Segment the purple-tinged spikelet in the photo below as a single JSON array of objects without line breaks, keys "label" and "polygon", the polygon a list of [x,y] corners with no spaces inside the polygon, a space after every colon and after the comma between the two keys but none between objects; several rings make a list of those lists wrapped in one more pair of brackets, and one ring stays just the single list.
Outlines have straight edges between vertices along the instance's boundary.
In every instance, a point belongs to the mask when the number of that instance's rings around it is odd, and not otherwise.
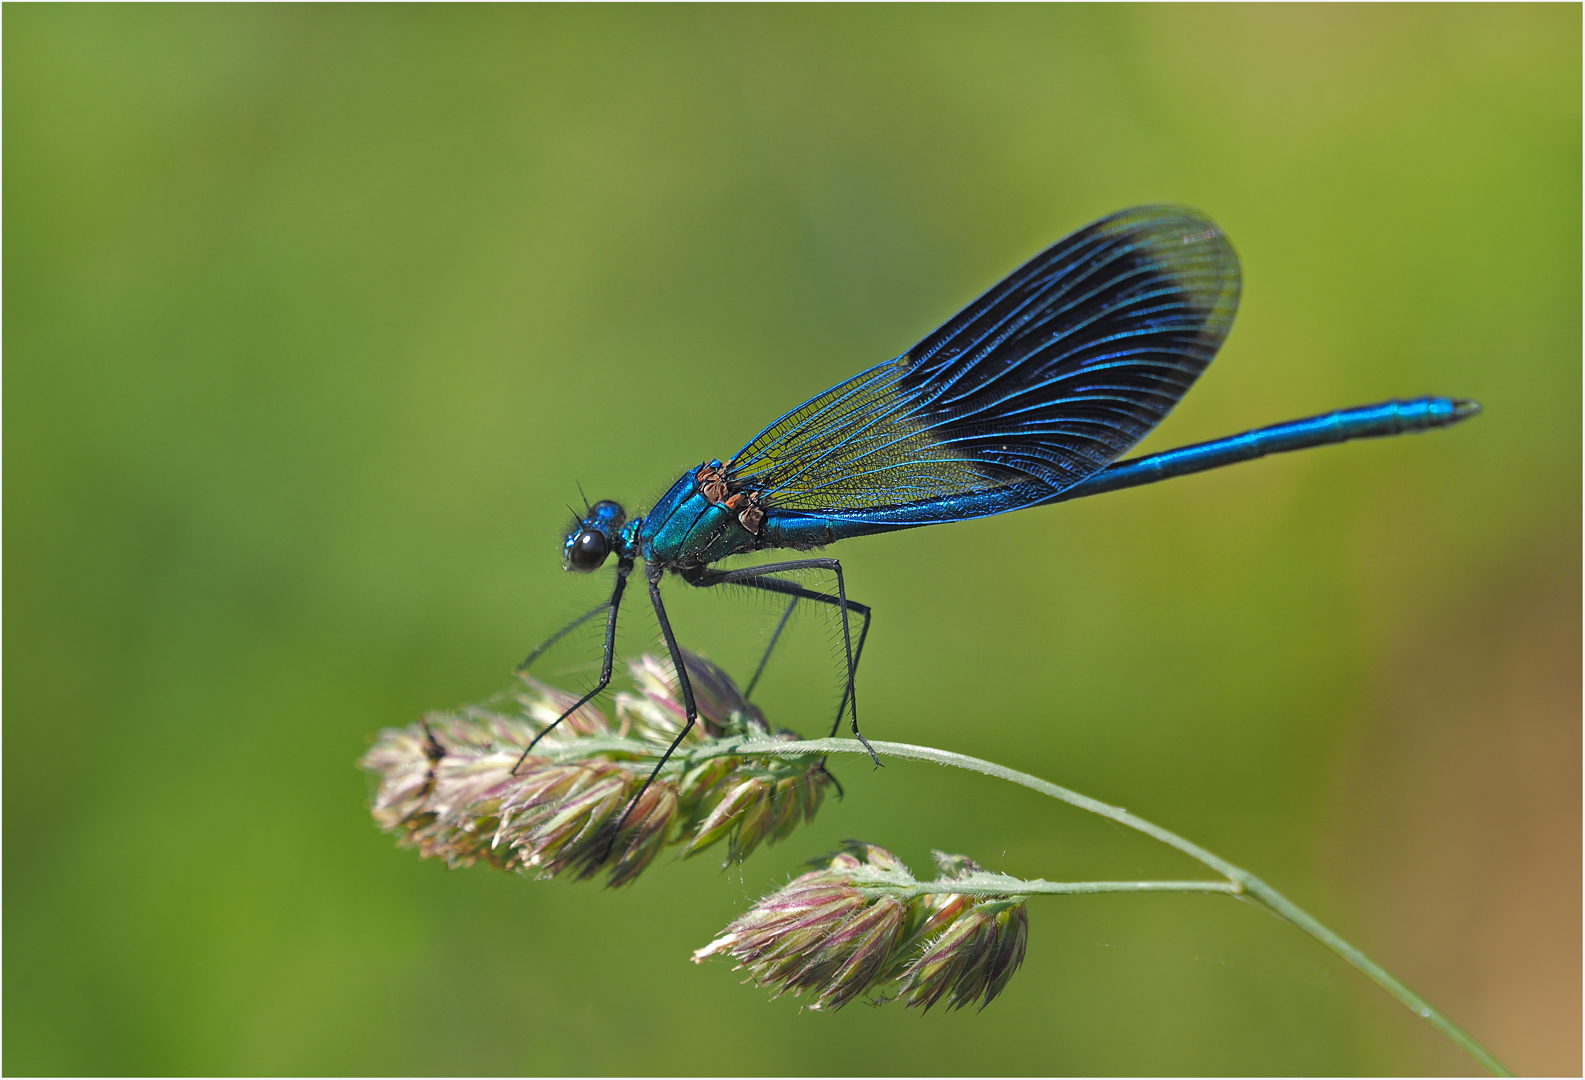
[{"label": "purple-tinged spikelet", "polygon": [[[1022,961],[1028,935],[1024,897],[971,896],[924,890],[892,853],[873,845],[852,844],[819,869],[806,873],[755,904],[713,941],[693,954],[696,963],[717,955],[730,955],[755,983],[781,994],[808,995],[813,1009],[834,1011],[869,991],[877,1003],[888,1000],[887,989],[926,1009],[944,998],[951,1009],[996,998]],[[936,887],[979,870],[962,857],[948,856]]]},{"label": "purple-tinged spikelet", "polygon": [[[519,692],[454,712],[431,714],[414,726],[384,731],[359,764],[379,776],[371,810],[378,825],[421,853],[460,867],[483,861],[500,868],[584,880],[606,871],[612,887],[632,882],[669,845],[680,845],[688,858],[725,839],[729,862],[740,862],[761,843],[774,843],[814,816],[831,781],[823,766],[805,759],[710,756],[691,768],[670,770],[654,781],[612,836],[625,809],[644,784],[658,754],[683,727],[684,715],[673,672],[667,663],[645,655],[630,665],[637,694],[616,694],[614,726],[594,705],[583,705],[522,758],[531,741],[578,699],[528,678]],[[729,677],[700,657],[686,655],[701,720],[676,761],[681,766],[712,738],[728,734],[797,740],[791,732],[772,732],[758,708],[745,701]]]}]

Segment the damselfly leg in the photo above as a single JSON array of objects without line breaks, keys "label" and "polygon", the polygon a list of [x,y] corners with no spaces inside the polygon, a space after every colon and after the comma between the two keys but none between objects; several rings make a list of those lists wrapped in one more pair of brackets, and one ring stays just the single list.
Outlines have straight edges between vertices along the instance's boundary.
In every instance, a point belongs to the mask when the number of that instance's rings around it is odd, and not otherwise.
[{"label": "damselfly leg", "polygon": [[[766,564],[727,571],[702,570],[684,573],[685,580],[698,587],[734,584],[790,596],[836,606],[841,614],[847,672],[846,684],[831,734],[837,733],[843,713],[851,706],[852,733],[866,748],[877,766],[882,764],[878,756],[858,729],[855,683],[856,669],[869,628],[872,612],[870,607],[847,599],[843,571],[839,560],[821,558]],[[833,596],[812,590],[771,575],[820,568],[834,572],[838,582],[838,596]],[[859,613],[863,620],[857,650],[853,645],[848,614],[850,610]]]},{"label": "damselfly leg", "polygon": [[[512,769],[514,775],[538,743],[568,717],[604,691],[611,681],[615,654],[615,641],[620,605],[627,579],[634,565],[633,558],[624,557],[619,560],[612,596],[605,606],[608,610],[600,678],[596,686],[532,739]],[[559,633],[529,656],[523,667],[556,640],[602,609],[596,608]]]},{"label": "damselfly leg", "polygon": [[674,752],[693,727],[697,717],[697,711],[684,659],[678,646],[661,598],[659,586],[665,570],[652,564],[646,564],[646,574],[652,604],[677,677],[679,691],[684,702],[685,723],[638,791],[629,801],[614,825],[608,827],[606,842],[599,861],[605,862],[628,818]]},{"label": "damselfly leg", "polygon": [[[854,702],[853,732],[879,766],[881,761],[858,730],[852,679],[856,658],[851,642],[847,614],[850,608],[863,614],[867,633],[870,608],[846,600],[845,587],[839,562],[832,559],[816,559],[773,564],[726,572],[706,572],[698,580],[685,576],[690,583],[706,587],[722,584],[741,584],[803,599],[836,604],[842,614],[849,675],[848,686],[843,698],[843,709],[850,700]],[[664,575],[664,568],[647,563],[646,574],[652,604],[676,674],[685,713],[685,723],[637,793],[630,799],[621,816],[610,830],[606,850],[608,854],[629,816],[696,722],[697,710],[687,669],[660,595],[660,582]],[[836,571],[840,595],[832,597],[765,574],[794,571],[801,569],[827,569]],[[784,625],[791,608],[781,621]],[[843,712],[839,708],[838,723]],[[613,598],[613,612],[617,601]]]}]

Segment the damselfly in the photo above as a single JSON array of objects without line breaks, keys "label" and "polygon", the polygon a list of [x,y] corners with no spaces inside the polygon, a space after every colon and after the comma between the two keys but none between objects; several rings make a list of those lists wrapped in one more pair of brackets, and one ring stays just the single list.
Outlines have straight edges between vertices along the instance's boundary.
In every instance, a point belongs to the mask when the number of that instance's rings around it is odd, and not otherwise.
[{"label": "damselfly", "polygon": [[[790,604],[764,655],[767,660],[793,607],[802,600],[835,607],[840,616],[847,677],[832,734],[847,712],[859,741],[855,677],[870,627],[871,608],[848,598],[841,562],[834,558],[795,558],[727,571],[712,567],[729,556],[773,549],[807,552],[846,538],[999,514],[1140,485],[1283,451],[1446,426],[1480,411],[1474,401],[1431,396],[1351,408],[1113,464],[1161,421],[1211,362],[1232,325],[1240,294],[1239,259],[1221,231],[1202,214],[1177,206],[1128,209],[1091,224],[1043,251],[904,354],[830,388],[774,421],[729,461],[709,460],[683,475],[647,514],[632,517],[615,501],[598,501],[573,527],[564,541],[565,568],[588,573],[617,556],[611,596],[530,654],[522,669],[577,625],[607,614],[599,681],[562,719],[606,689],[611,678],[620,605],[635,562],[642,558],[651,602],[676,673],[688,723],[667,751],[668,758],[696,720],[693,691],[660,594],[667,570],[694,586],[738,585],[787,596]],[[815,568],[835,575],[835,594],[806,587],[786,576]],[[849,613],[862,619],[855,641]]]}]

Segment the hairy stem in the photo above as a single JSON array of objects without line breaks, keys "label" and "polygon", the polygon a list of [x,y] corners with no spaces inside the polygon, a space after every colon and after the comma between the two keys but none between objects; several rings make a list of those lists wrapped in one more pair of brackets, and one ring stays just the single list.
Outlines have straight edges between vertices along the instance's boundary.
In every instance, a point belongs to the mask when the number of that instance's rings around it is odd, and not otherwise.
[{"label": "hairy stem", "polygon": [[[908,744],[871,741],[877,753],[964,769],[1015,783],[1143,833],[1186,854],[1226,877],[1234,887],[1223,890],[1259,904],[1322,943],[1364,974],[1496,1076],[1513,1076],[1490,1052],[1439,1011],[1363,953],[1256,876],[1172,832],[1127,811],[1083,795],[1024,772],[962,754]],[[692,758],[725,755],[803,755],[869,752],[856,740],[832,738],[794,742],[725,738],[693,752]],[[1170,886],[1201,887],[1218,883],[1119,882],[1113,883],[1040,883],[1057,886],[1037,892],[1123,891],[1121,887],[1161,889]]]},{"label": "hairy stem", "polygon": [[854,882],[862,892],[890,895],[904,901],[930,894],[947,894],[999,898],[1008,896],[1053,895],[1069,895],[1122,892],[1237,893],[1242,891],[1237,883],[1217,881],[1116,881],[1052,882],[1039,879],[1026,880],[1000,875],[981,874],[971,881],[933,881],[904,885],[871,884],[859,879]]}]

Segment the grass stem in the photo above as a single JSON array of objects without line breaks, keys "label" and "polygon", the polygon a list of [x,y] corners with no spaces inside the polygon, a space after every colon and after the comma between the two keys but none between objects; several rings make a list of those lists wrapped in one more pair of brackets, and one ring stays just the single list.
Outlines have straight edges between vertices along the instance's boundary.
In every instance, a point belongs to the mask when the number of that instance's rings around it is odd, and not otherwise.
[{"label": "grass stem", "polygon": [[[1038,892],[1165,891],[1225,891],[1251,901],[1282,918],[1339,955],[1497,1077],[1514,1075],[1475,1039],[1369,957],[1256,876],[1176,834],[1134,814],[1021,771],[962,754],[922,746],[874,740],[870,744],[880,754],[955,767],[1006,780],[1132,828],[1182,852],[1227,878],[1230,886],[1214,882],[1123,882],[1039,883],[1050,888],[1030,889]],[[825,739],[788,742],[726,738],[695,752],[694,757],[727,754],[805,755],[839,753],[869,753],[859,741],[848,739]]]}]

